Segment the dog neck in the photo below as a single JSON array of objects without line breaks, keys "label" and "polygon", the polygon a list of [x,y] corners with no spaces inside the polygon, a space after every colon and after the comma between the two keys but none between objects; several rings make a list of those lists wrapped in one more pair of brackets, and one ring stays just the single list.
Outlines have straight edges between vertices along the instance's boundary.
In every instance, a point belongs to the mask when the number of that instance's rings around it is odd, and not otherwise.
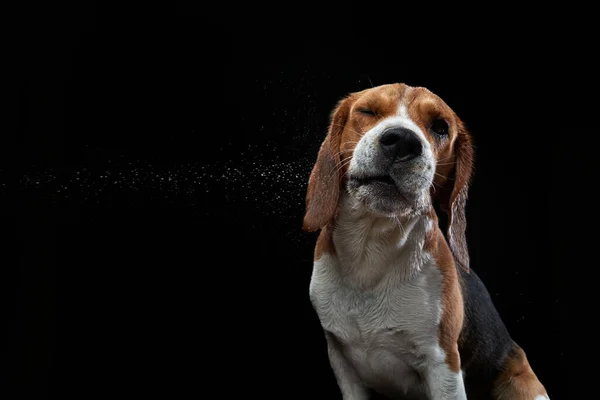
[{"label": "dog neck", "polygon": [[331,236],[340,269],[343,276],[351,283],[361,287],[370,287],[377,284],[384,276],[393,276],[401,280],[409,280],[416,276],[431,257],[424,249],[426,245],[426,240],[434,230],[435,222],[431,215],[431,210],[406,216],[388,216],[374,214],[355,202],[347,195],[343,195],[340,201],[340,206]]}]

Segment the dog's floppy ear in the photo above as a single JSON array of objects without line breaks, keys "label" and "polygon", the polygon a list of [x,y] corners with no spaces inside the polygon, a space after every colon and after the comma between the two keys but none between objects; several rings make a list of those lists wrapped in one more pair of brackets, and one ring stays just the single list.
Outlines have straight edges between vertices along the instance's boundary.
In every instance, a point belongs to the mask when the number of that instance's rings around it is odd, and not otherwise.
[{"label": "dog's floppy ear", "polygon": [[334,217],[337,210],[341,180],[340,161],[340,146],[342,133],[348,117],[353,97],[350,95],[338,102],[331,116],[328,132],[320,148],[316,161],[309,178],[306,199],[306,213],[304,217],[302,229],[308,232],[312,232],[323,228]]},{"label": "dog's floppy ear", "polygon": [[472,175],[473,169],[474,150],[471,137],[469,134],[462,121],[458,120],[457,124],[458,130],[458,135],[455,141],[453,150],[455,158],[453,171],[454,171],[453,180],[448,180],[447,184],[451,185],[451,192],[444,197],[441,207],[448,215],[447,239],[455,260],[462,268],[468,272],[470,271],[470,261],[465,232],[466,232],[466,221],[465,208],[468,195],[468,190]]}]

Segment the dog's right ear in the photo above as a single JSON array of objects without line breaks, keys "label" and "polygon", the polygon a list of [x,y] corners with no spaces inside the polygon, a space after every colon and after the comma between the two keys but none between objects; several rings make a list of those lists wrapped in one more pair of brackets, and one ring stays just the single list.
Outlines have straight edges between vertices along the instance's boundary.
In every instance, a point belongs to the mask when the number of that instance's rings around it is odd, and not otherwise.
[{"label": "dog's right ear", "polygon": [[320,148],[317,159],[309,178],[306,199],[306,209],[302,229],[308,232],[312,232],[320,229],[327,225],[334,217],[337,210],[341,182],[340,153],[341,136],[348,118],[353,97],[350,95],[340,101],[331,115],[328,133]]},{"label": "dog's right ear", "polygon": [[466,204],[469,185],[472,178],[474,157],[474,148],[471,136],[461,120],[457,118],[458,134],[453,146],[455,158],[453,169],[454,177],[442,188],[441,195],[442,200],[441,209],[448,214],[447,240],[456,262],[468,273],[470,270],[470,260],[466,237]]}]

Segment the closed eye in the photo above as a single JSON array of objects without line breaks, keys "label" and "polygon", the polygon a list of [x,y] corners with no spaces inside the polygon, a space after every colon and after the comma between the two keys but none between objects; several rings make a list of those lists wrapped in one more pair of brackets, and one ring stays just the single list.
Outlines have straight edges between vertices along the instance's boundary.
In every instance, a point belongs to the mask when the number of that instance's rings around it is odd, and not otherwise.
[{"label": "closed eye", "polygon": [[376,113],[371,110],[367,108],[362,108],[358,109],[358,112],[365,115],[376,116]]}]

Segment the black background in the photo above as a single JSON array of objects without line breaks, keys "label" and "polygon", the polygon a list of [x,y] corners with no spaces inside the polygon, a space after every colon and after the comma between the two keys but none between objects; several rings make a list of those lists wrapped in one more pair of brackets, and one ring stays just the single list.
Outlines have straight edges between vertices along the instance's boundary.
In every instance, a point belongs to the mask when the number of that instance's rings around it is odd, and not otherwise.
[{"label": "black background", "polygon": [[476,142],[476,172],[468,205],[468,236],[474,270],[480,274],[513,337],[523,348],[553,399],[567,399],[574,385],[587,391],[587,384],[569,385],[570,355],[580,352],[578,342],[565,339],[568,332],[579,331],[574,322],[567,280],[580,265],[594,266],[594,258],[581,250],[592,213],[584,200],[595,186],[592,136],[574,126],[585,119],[587,55],[586,32],[567,29],[542,14],[473,10],[478,16],[458,19],[442,10],[436,19],[428,12],[378,7],[374,4],[342,5],[328,8],[292,3],[288,7],[248,5],[104,5],[80,2],[27,11],[20,33],[25,40],[16,59],[24,78],[18,101],[18,146],[8,167],[19,166],[17,198],[6,215],[16,219],[19,259],[14,288],[14,307],[9,319],[9,346],[18,360],[11,370],[23,398],[103,398],[116,395],[213,396],[234,396],[334,398],[339,395],[327,362],[324,338],[307,297],[315,235],[300,232],[307,179],[335,102],[349,92],[396,81],[428,88],[442,97],[466,123]]}]

